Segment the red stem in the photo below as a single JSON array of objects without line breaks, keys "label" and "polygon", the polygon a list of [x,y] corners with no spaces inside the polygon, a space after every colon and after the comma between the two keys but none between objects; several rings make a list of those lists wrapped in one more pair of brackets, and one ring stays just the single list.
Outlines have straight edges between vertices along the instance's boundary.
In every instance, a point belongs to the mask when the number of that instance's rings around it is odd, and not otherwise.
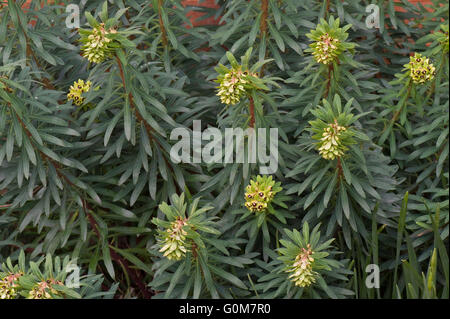
[{"label": "red stem", "polygon": [[268,9],[268,0],[261,0],[261,8],[262,14],[260,24],[260,30],[261,36],[265,34],[267,31],[267,27]]},{"label": "red stem", "polygon": [[254,128],[255,122],[254,102],[254,101],[252,96],[250,96],[249,99],[250,104],[249,105],[250,121],[249,126],[252,128]]},{"label": "red stem", "polygon": [[161,11],[162,11],[163,0],[158,0],[158,14],[160,29],[162,33],[162,42],[164,47],[166,47],[168,44],[167,36],[164,24],[162,17]]},{"label": "red stem", "polygon": [[328,67],[328,73],[327,84],[325,92],[323,97],[326,98],[328,97],[326,96],[328,96],[331,85],[331,76],[333,69],[333,64],[330,64]]},{"label": "red stem", "polygon": [[338,180],[340,180],[343,174],[342,164],[341,161],[340,157],[337,157],[337,162],[338,176]]}]

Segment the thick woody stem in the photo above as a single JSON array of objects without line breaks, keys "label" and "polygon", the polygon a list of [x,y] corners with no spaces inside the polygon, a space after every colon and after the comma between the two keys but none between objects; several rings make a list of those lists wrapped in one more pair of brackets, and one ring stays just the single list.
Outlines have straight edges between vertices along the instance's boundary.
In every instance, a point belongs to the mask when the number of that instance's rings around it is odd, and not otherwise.
[{"label": "thick woody stem", "polygon": [[262,37],[267,31],[267,27],[268,9],[268,0],[261,0],[261,8],[262,14],[260,24],[260,31]]}]

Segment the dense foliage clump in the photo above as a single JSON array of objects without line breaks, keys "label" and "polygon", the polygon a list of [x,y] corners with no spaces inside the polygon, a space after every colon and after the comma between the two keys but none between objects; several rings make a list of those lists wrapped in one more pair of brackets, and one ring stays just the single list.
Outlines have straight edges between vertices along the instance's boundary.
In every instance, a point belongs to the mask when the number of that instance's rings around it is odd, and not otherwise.
[{"label": "dense foliage clump", "polygon": [[[448,240],[449,236],[449,71],[448,2],[435,0],[426,6],[405,1],[377,1],[379,11],[365,12],[371,1],[217,0],[218,10],[196,5],[184,6],[180,0],[126,1],[79,1],[80,27],[67,23],[78,18],[65,8],[73,0],[41,5],[41,1],[5,1],[0,6],[0,299],[117,298],[449,298]],[[227,130],[244,133],[236,142],[243,151],[242,157],[227,153]],[[192,9],[219,20],[215,25],[198,26],[186,17]],[[183,153],[182,160],[174,161],[175,146]],[[379,269],[379,280],[371,281],[372,269]],[[178,148],[180,136],[190,142]],[[224,152],[211,158],[211,150]]]}]

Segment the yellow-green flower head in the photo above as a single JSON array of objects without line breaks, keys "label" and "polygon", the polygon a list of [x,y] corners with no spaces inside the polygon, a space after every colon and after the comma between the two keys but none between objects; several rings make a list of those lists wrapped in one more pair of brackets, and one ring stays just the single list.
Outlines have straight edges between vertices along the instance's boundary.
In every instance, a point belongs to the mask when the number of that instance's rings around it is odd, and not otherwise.
[{"label": "yellow-green flower head", "polygon": [[103,22],[99,26],[92,29],[89,35],[82,35],[81,40],[84,44],[82,47],[83,57],[87,58],[90,62],[96,63],[100,63],[109,58],[113,55],[114,50],[112,46],[113,40],[107,36],[118,32],[113,28],[106,30]]},{"label": "yellow-green flower head", "polygon": [[262,212],[266,210],[269,204],[273,199],[275,194],[282,189],[276,186],[274,180],[272,180],[272,176],[257,176],[257,180],[251,180],[249,185],[246,187],[245,200],[246,200],[245,205],[250,211],[255,212]]},{"label": "yellow-green flower head", "polygon": [[335,19],[331,16],[328,22],[323,19],[320,20],[320,24],[317,25],[316,29],[312,30],[308,33],[306,35],[312,42],[305,51],[312,53],[313,56],[316,62],[321,64],[328,65],[338,60],[341,54],[347,50],[352,51],[356,45],[355,43],[347,42],[348,34],[346,31],[352,26],[348,25],[340,28],[340,18]]},{"label": "yellow-green flower head", "polygon": [[409,75],[414,83],[419,84],[424,83],[433,79],[435,74],[435,68],[428,58],[416,52],[415,55],[410,57],[410,62],[405,66],[409,71]]},{"label": "yellow-green flower head", "polygon": [[171,260],[179,260],[185,257],[187,250],[185,241],[187,232],[182,228],[187,225],[187,221],[179,218],[171,223],[170,229],[167,229],[163,236],[163,239],[160,243],[161,248],[159,251],[163,253],[164,256]]},{"label": "yellow-green flower head", "polygon": [[231,69],[230,72],[226,73],[223,77],[218,79],[219,83],[218,91],[217,96],[219,96],[223,104],[233,105],[239,102],[241,98],[245,95],[245,89],[244,85],[249,82],[244,77],[248,74],[239,69]]},{"label": "yellow-green flower head", "polygon": [[62,285],[62,282],[54,280],[55,279],[48,279],[48,280],[40,282],[34,287],[31,289],[27,297],[27,299],[53,299],[52,295],[48,292],[50,291],[52,294],[57,295],[58,293],[59,292],[52,287],[54,285]]},{"label": "yellow-green flower head", "polygon": [[18,294],[18,289],[19,287],[17,282],[18,278],[23,275],[20,273],[16,273],[18,274],[12,274],[5,277],[0,280],[0,299],[15,299]]},{"label": "yellow-green flower head", "polygon": [[74,84],[70,87],[70,91],[67,95],[68,100],[73,100],[73,101],[77,106],[82,105],[85,99],[86,98],[82,97],[82,93],[87,92],[90,90],[91,86],[91,81],[84,82],[83,80],[79,79],[78,81],[74,82]]},{"label": "yellow-green flower head", "polygon": [[312,257],[313,253],[310,244],[308,244],[307,249],[303,248],[301,252],[297,255],[293,264],[285,271],[293,273],[289,277],[294,283],[296,286],[303,287],[308,287],[316,281],[316,277],[317,273],[313,271],[313,266],[314,258]]},{"label": "yellow-green flower head", "polygon": [[329,124],[324,129],[322,135],[318,144],[318,149],[321,156],[325,159],[329,160],[333,160],[337,157],[342,157],[348,149],[342,142],[340,137],[342,133],[346,131],[348,128],[338,125],[336,120],[335,123]]},{"label": "yellow-green flower head", "polygon": [[318,41],[315,42],[309,45],[313,50],[313,55],[316,61],[323,64],[327,65],[328,64],[337,58],[340,53],[339,46],[338,48],[340,42],[339,39],[331,37],[328,33],[324,33],[326,34],[321,35]]},{"label": "yellow-green flower head", "polygon": [[38,286],[31,289],[27,297],[27,299],[52,299],[51,295],[50,294],[47,290],[43,290]]}]

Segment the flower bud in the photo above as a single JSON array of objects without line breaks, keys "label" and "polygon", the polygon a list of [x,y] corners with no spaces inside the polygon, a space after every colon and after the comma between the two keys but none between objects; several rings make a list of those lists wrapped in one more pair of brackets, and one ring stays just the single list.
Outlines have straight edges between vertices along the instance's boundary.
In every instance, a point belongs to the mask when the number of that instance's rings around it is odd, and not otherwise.
[{"label": "flower bud", "polygon": [[218,92],[216,95],[220,97],[222,103],[226,104],[231,105],[237,104],[240,100],[245,94],[245,90],[244,85],[248,82],[244,78],[246,75],[246,73],[239,70],[231,69],[230,72],[224,75],[223,78],[219,78],[219,83]]},{"label": "flower bud", "polygon": [[50,292],[54,295],[58,295],[59,293],[55,288],[54,290],[53,285],[63,285],[62,282],[54,280],[55,279],[49,279],[38,283],[36,286],[31,289],[28,295],[27,299],[53,299],[52,295],[48,292]]},{"label": "flower bud", "polygon": [[323,132],[318,144],[318,149],[321,156],[325,159],[329,160],[333,160],[337,157],[342,157],[348,149],[343,143],[341,137],[342,133],[347,130],[344,126],[339,126],[335,120],[335,123],[329,124],[328,123],[328,127],[324,128]]},{"label": "flower bud", "polygon": [[175,221],[171,223],[171,227],[164,233],[164,237],[160,243],[161,247],[159,251],[163,253],[164,256],[171,260],[178,260],[182,259],[185,255],[187,251],[186,245],[185,241],[187,232],[182,228],[187,225],[187,221],[179,218]]},{"label": "flower bud", "polygon": [[339,39],[331,37],[327,32],[326,34],[322,35],[319,40],[309,45],[313,50],[313,55],[316,61],[323,64],[327,65],[328,64],[337,58],[340,52],[339,47],[339,43],[340,43]]},{"label": "flower bud", "polygon": [[296,286],[303,287],[308,287],[316,281],[316,275],[317,273],[313,271],[313,266],[314,258],[312,257],[313,253],[309,244],[308,243],[307,249],[302,248],[301,252],[297,255],[291,267],[288,268],[287,272],[293,272],[289,277],[294,283]]},{"label": "flower bud", "polygon": [[108,58],[112,57],[114,50],[112,44],[112,39],[108,38],[108,34],[118,33],[115,29],[106,30],[103,23],[97,27],[91,30],[91,34],[87,36],[82,34],[81,40],[84,44],[82,47],[83,57],[87,58],[90,62],[96,63],[100,63]]},{"label": "flower bud", "polygon": [[0,279],[0,299],[15,299],[18,294],[18,289],[19,287],[18,282],[18,278],[23,275],[20,273],[16,273],[18,274],[12,274]]}]

